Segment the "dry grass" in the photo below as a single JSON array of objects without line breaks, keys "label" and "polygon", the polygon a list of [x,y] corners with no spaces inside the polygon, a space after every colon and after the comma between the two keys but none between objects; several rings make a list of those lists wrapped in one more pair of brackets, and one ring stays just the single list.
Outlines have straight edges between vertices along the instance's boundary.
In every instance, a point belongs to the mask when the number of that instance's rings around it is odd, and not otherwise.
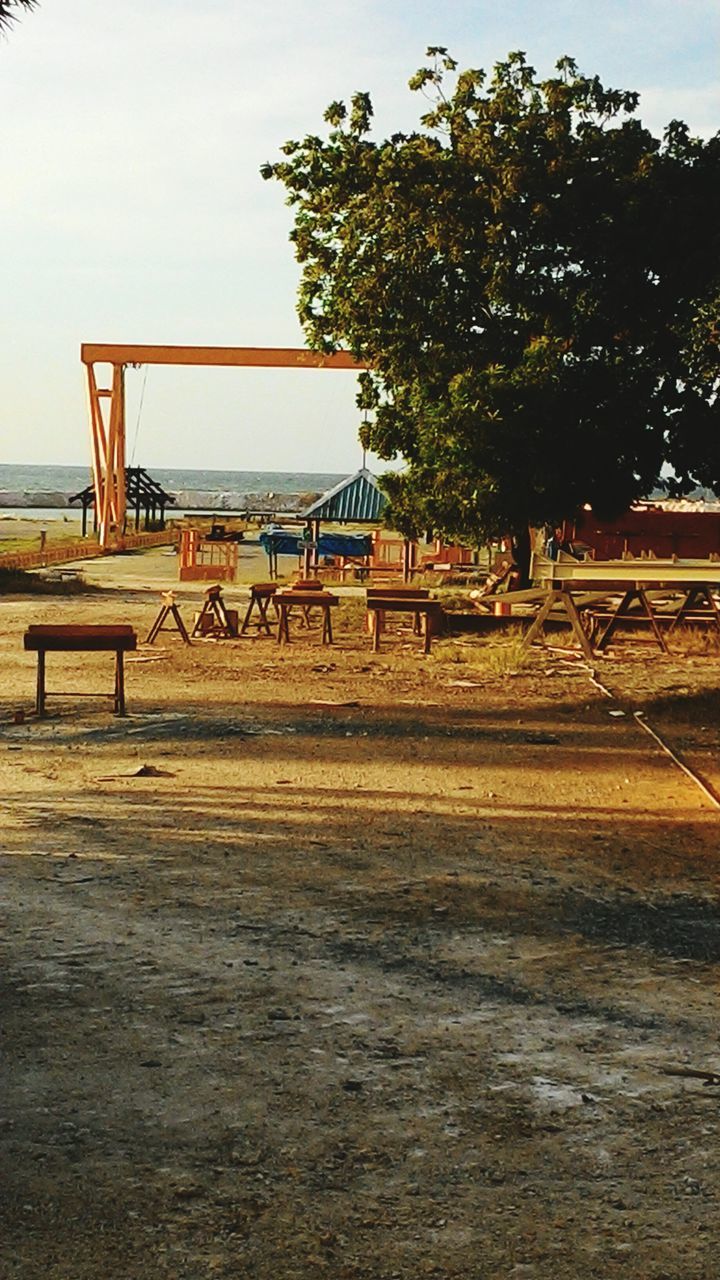
[{"label": "dry grass", "polygon": [[522,632],[520,628],[507,631],[502,638],[483,639],[461,642],[456,640],[436,642],[432,655],[436,662],[458,665],[465,665],[481,673],[497,677],[515,674],[527,666],[532,660],[532,654],[524,645]]},{"label": "dry grass", "polygon": [[669,639],[669,646],[673,653],[681,653],[685,655],[716,657],[720,654],[720,632],[717,628],[705,624],[698,626],[682,626],[672,633]]}]

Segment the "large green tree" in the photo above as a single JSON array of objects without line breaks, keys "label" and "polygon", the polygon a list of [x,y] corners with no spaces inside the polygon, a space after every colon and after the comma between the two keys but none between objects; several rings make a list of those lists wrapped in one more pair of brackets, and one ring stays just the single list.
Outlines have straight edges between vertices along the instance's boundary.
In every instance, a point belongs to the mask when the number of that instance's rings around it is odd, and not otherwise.
[{"label": "large green tree", "polygon": [[416,131],[372,139],[372,103],[364,92],[326,109],[326,134],[284,144],[282,160],[265,166],[262,175],[280,180],[296,213],[292,238],[302,269],[298,309],[310,346],[325,351],[346,347],[371,366],[362,379],[360,404],[373,411],[362,441],[385,459],[404,458],[403,473],[385,476],[394,523],[408,532],[429,528],[474,541],[556,520],[588,502],[602,514],[618,513],[656,484],[663,468],[673,467],[675,489],[720,485],[720,405],[717,399],[717,307],[720,236],[720,136],[704,143],[676,120],[659,140],[636,119],[638,94],[607,89],[563,57],[551,78],[540,81],[522,53],[513,53],[488,77],[479,69],[460,72],[445,50],[437,47],[409,85],[429,100]]}]

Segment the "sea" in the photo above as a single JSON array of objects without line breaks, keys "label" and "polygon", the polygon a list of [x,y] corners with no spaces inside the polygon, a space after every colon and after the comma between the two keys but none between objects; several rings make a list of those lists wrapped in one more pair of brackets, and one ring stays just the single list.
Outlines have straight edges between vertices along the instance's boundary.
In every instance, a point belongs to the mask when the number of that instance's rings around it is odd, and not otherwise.
[{"label": "sea", "polygon": [[[320,495],[344,478],[340,473],[327,473],[147,468],[148,473],[170,494],[176,496],[176,504],[168,509],[168,513],[181,514],[186,511],[239,511],[249,507],[266,511],[295,511],[304,508]],[[80,504],[70,505],[70,498],[92,482],[88,466],[54,466],[11,464],[0,464],[0,514],[7,517],[24,515],[43,520],[64,519],[81,510]]]}]

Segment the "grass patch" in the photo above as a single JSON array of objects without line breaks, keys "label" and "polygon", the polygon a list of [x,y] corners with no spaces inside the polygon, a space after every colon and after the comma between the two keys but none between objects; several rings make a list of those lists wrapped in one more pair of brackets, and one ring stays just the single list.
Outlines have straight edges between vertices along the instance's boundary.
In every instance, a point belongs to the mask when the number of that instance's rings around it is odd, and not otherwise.
[{"label": "grass patch", "polygon": [[677,652],[686,655],[716,657],[720,656],[720,633],[716,627],[708,624],[702,624],[698,626],[689,625],[678,627],[669,638],[668,642],[671,653]]},{"label": "grass patch", "polygon": [[0,569],[0,595],[67,596],[94,594],[100,591],[99,587],[89,584],[81,578],[55,579],[44,578],[35,573],[16,569]]},{"label": "grass patch", "polygon": [[532,662],[532,654],[524,645],[522,631],[518,628],[517,632],[506,633],[502,638],[461,643],[456,641],[437,641],[431,655],[435,661],[440,663],[466,666],[479,673],[495,677],[513,675],[525,668]]}]

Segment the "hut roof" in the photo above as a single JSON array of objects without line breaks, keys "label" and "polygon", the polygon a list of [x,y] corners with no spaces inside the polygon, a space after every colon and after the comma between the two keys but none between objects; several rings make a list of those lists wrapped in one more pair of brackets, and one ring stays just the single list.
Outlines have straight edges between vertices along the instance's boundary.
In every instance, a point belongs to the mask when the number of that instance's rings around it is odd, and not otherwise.
[{"label": "hut roof", "polygon": [[[175,497],[165,491],[159,483],[152,478],[144,468],[138,467],[126,467],[125,471],[126,483],[126,497],[128,506],[134,506],[139,499],[141,504],[152,504],[153,500],[159,505],[173,505],[176,501]],[[69,498],[70,503],[80,501],[84,507],[94,505],[95,499],[94,485],[91,483],[84,489]]]},{"label": "hut roof", "polygon": [[364,522],[376,522],[387,504],[387,499],[380,489],[377,479],[363,466],[357,473],[343,480],[324,494],[302,514],[306,517],[333,521]]}]

